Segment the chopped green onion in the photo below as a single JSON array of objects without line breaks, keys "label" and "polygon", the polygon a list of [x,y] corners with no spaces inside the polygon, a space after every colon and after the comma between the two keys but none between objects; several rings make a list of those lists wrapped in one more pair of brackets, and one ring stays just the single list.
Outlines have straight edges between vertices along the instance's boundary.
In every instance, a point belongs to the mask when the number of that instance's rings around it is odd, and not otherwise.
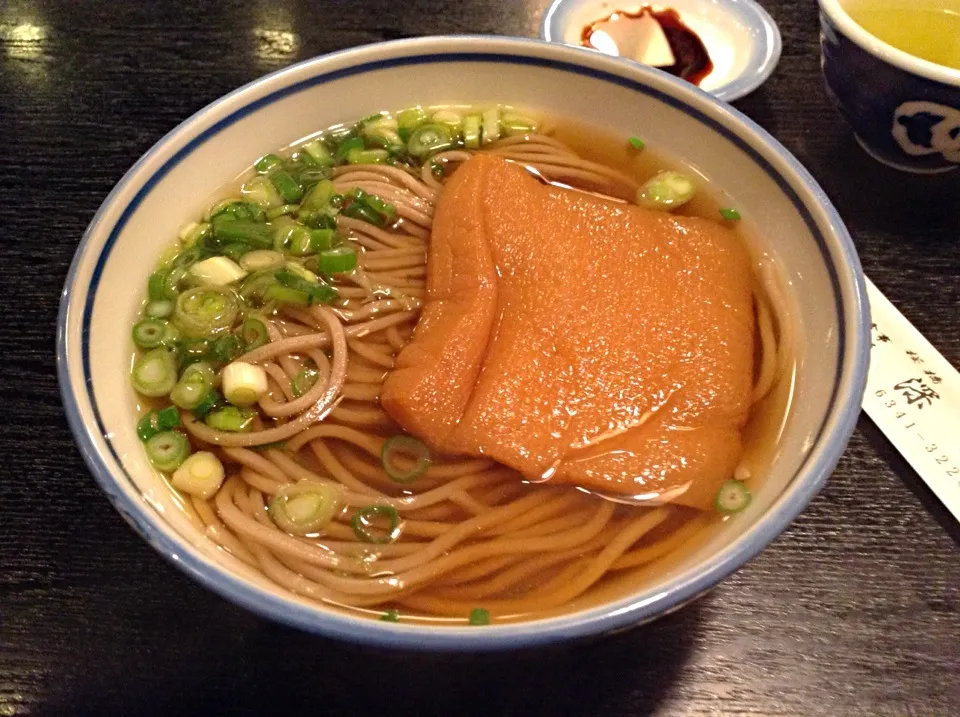
[{"label": "chopped green onion", "polygon": [[250,429],[257,411],[232,405],[228,405],[206,415],[204,419],[206,425],[217,430],[229,432],[244,432]]},{"label": "chopped green onion", "polygon": [[203,500],[207,500],[213,497],[219,489],[224,479],[225,473],[222,463],[213,453],[206,451],[201,451],[187,457],[171,476],[171,485],[179,491],[195,496]]},{"label": "chopped green onion", "polygon": [[308,392],[316,382],[319,374],[315,369],[309,368],[305,368],[298,372],[293,379],[291,383],[291,390],[294,397],[298,398]]},{"label": "chopped green onion", "polygon": [[459,133],[462,122],[462,117],[457,111],[450,109],[440,109],[431,116],[431,122],[446,126],[453,134]]},{"label": "chopped green onion", "polygon": [[[220,202],[212,207],[208,216],[210,221],[217,219],[226,219],[249,220],[260,222],[264,221],[265,216],[263,208],[256,202],[229,198]],[[263,181],[260,177],[250,181]]]},{"label": "chopped green onion", "polygon": [[343,490],[339,485],[308,480],[302,480],[294,484],[283,486],[272,499],[268,508],[268,513],[273,522],[282,530],[294,535],[306,535],[318,532],[327,526],[339,512],[343,504]]},{"label": "chopped green onion", "polygon": [[211,231],[210,223],[205,222],[192,222],[182,228],[179,233],[179,237],[184,248],[190,248],[209,235]]},{"label": "chopped green onion", "polygon": [[361,132],[368,142],[378,147],[387,148],[399,147],[403,144],[398,133],[398,121],[390,116],[378,116],[362,123]]},{"label": "chopped green onion", "polygon": [[[233,260],[225,256],[215,256],[199,262],[190,267],[189,274],[196,282],[204,286],[224,286],[239,281],[249,273]],[[240,252],[243,253],[243,247]]]},{"label": "chopped green onion", "polygon": [[245,351],[250,351],[263,345],[268,342],[269,338],[268,331],[264,322],[256,318],[248,318],[244,322],[240,330],[240,336],[244,343],[245,347]]},{"label": "chopped green onion", "polygon": [[346,160],[348,164],[385,164],[390,154],[384,149],[353,149],[348,152],[346,156]]},{"label": "chopped green onion", "polygon": [[138,421],[136,429],[137,434],[141,441],[146,441],[159,432],[157,421],[158,411],[150,411]]},{"label": "chopped green onion", "polygon": [[286,242],[281,250],[295,256],[304,256],[318,252],[331,247],[336,239],[336,232],[332,229],[310,229],[301,226],[296,228],[288,234]]},{"label": "chopped green onion", "polygon": [[156,424],[159,431],[164,431],[179,427],[181,423],[179,411],[173,406],[169,406],[157,412],[157,417]]},{"label": "chopped green onion", "polygon": [[354,201],[343,210],[343,215],[353,218],[362,220],[375,226],[382,226],[384,223],[383,219],[377,212],[367,205]]},{"label": "chopped green onion", "polygon": [[539,123],[534,119],[530,117],[516,113],[504,113],[501,117],[500,124],[503,134],[510,136],[522,135],[536,132]]},{"label": "chopped green onion", "polygon": [[210,394],[211,385],[194,374],[189,378],[185,375],[179,380],[170,393],[170,400],[177,406],[186,410],[195,410]]},{"label": "chopped green onion", "polygon": [[262,307],[269,301],[265,295],[269,287],[276,285],[276,280],[274,271],[267,270],[251,273],[241,284],[238,290],[238,294],[247,305],[253,307]]},{"label": "chopped green onion", "polygon": [[196,406],[192,410],[195,417],[201,419],[207,416],[221,401],[221,396],[217,391],[210,389]]},{"label": "chopped green onion", "polygon": [[[265,296],[283,302],[283,293],[277,290],[285,288],[301,292],[306,299],[305,304],[309,305],[315,303],[329,303],[339,297],[336,289],[326,283],[316,283],[307,280],[292,271],[288,269],[277,272],[275,276],[279,286],[268,287]],[[291,295],[289,303],[301,303]]]},{"label": "chopped green onion", "polygon": [[186,366],[182,371],[181,376],[181,380],[187,380],[195,382],[200,382],[212,387],[216,383],[217,375],[213,368],[209,363],[201,361]]},{"label": "chopped green onion", "polygon": [[227,401],[236,406],[247,407],[255,404],[268,389],[267,374],[263,367],[239,361],[234,361],[223,368],[221,373],[223,394]]},{"label": "chopped green onion", "polygon": [[173,324],[168,322],[166,326],[161,345],[176,349],[181,339],[181,332]]},{"label": "chopped green onion", "polygon": [[276,169],[282,166],[282,159],[278,156],[274,154],[267,154],[255,162],[254,166],[257,171],[262,174],[267,174]]},{"label": "chopped green onion", "polygon": [[742,482],[732,479],[724,482],[720,487],[716,495],[714,502],[714,507],[718,512],[726,514],[731,514],[739,512],[745,509],[750,503],[752,499],[752,495]]},{"label": "chopped green onion", "polygon": [[475,608],[471,610],[468,620],[470,625],[488,625],[490,622],[490,616],[488,610],[481,608]]},{"label": "chopped green onion", "polygon": [[183,251],[176,255],[171,262],[171,267],[176,269],[179,268],[187,268],[209,255],[202,246],[197,245]]},{"label": "chopped green onion", "polygon": [[149,318],[141,321],[135,324],[132,330],[132,337],[135,344],[140,348],[151,349],[161,345],[165,334],[167,322],[160,319]]},{"label": "chopped green onion", "polygon": [[319,277],[304,265],[295,261],[288,261],[285,265],[285,269],[311,284],[315,284],[319,282]]},{"label": "chopped green onion", "polygon": [[[378,505],[373,505],[358,509],[353,518],[352,523],[354,532],[358,539],[375,544],[385,544],[393,541],[400,535],[400,520],[398,512],[392,506]],[[389,521],[389,526],[383,535],[379,535],[372,532],[373,522],[378,519],[385,519]]]},{"label": "chopped green onion", "polygon": [[481,115],[469,115],[464,118],[463,125],[464,144],[469,149],[479,149],[481,141],[481,124],[482,122]]},{"label": "chopped green onion", "polygon": [[329,207],[332,199],[336,193],[334,185],[330,179],[325,179],[320,181],[310,189],[303,199],[300,205],[300,212],[306,212],[324,210]]},{"label": "chopped green onion", "polygon": [[216,218],[212,224],[214,237],[223,242],[239,242],[248,244],[253,247],[265,249],[272,247],[274,230],[270,225],[249,220],[225,218]]},{"label": "chopped green onion", "polygon": [[433,123],[420,126],[412,132],[408,141],[407,147],[410,154],[422,160],[430,155],[449,148],[453,146],[452,136],[448,128],[440,124]]},{"label": "chopped green onion", "polygon": [[164,274],[163,285],[163,294],[162,298],[169,300],[175,300],[180,293],[184,280],[187,275],[187,270],[182,267],[177,267],[171,269]]},{"label": "chopped green onion", "polygon": [[256,176],[242,185],[241,190],[241,194],[255,206],[259,207],[261,212],[284,204],[283,198],[269,178],[262,176]]},{"label": "chopped green onion", "polygon": [[481,144],[486,145],[490,144],[498,140],[500,136],[500,117],[499,108],[495,107],[482,112],[482,121]]},{"label": "chopped green onion", "polygon": [[146,441],[145,446],[147,455],[150,462],[156,469],[166,472],[173,471],[181,465],[190,453],[190,447],[188,439],[181,432],[169,430],[157,433]]},{"label": "chopped green onion", "polygon": [[142,441],[146,441],[158,433],[178,427],[181,423],[179,413],[175,407],[170,406],[160,411],[151,411],[141,418],[137,425],[137,432],[138,436]]},{"label": "chopped green onion", "polygon": [[156,301],[167,300],[165,289],[165,282],[167,271],[162,269],[151,273],[148,279],[148,297],[150,301]]},{"label": "chopped green onion", "polygon": [[335,152],[334,156],[337,161],[344,161],[350,151],[355,150],[361,150],[365,148],[364,143],[362,138],[355,136],[346,139],[340,143]]},{"label": "chopped green onion", "polygon": [[380,616],[380,621],[389,622],[399,622],[400,618],[400,614],[398,610],[394,609],[389,609]]},{"label": "chopped green onion", "polygon": [[394,221],[396,217],[396,210],[395,206],[374,195],[368,193],[356,187],[348,192],[347,197],[353,201],[343,209],[343,214],[366,221],[377,226],[383,226]]},{"label": "chopped green onion", "polygon": [[734,208],[722,208],[719,210],[723,219],[729,221],[737,221],[741,219],[741,216],[738,210]]},{"label": "chopped green onion", "polygon": [[190,339],[176,343],[179,356],[179,361],[181,368],[186,367],[198,361],[205,361],[212,358],[212,346],[211,342],[205,339]]},{"label": "chopped green onion", "polygon": [[645,142],[641,139],[637,137],[631,137],[628,141],[632,148],[637,150],[641,150],[645,148]]},{"label": "chopped green onion", "polygon": [[233,324],[239,312],[239,303],[233,291],[223,287],[196,287],[181,294],[176,301],[172,320],[186,337],[193,338],[213,337],[228,331]]},{"label": "chopped green onion", "polygon": [[334,160],[320,138],[316,138],[303,145],[302,149],[315,163],[321,166],[326,167],[334,165]]},{"label": "chopped green onion", "polygon": [[282,253],[274,250],[259,249],[245,253],[240,259],[239,263],[242,268],[249,272],[259,271],[278,268],[284,265],[286,260]]},{"label": "chopped green onion", "polygon": [[170,400],[177,406],[186,410],[195,410],[209,395],[215,379],[215,375],[211,366],[203,361],[188,365],[183,371],[179,380],[170,393]]},{"label": "chopped green onion", "polygon": [[671,211],[690,201],[695,193],[695,185],[688,176],[672,171],[662,171],[642,185],[638,191],[636,199],[637,204],[649,209]]},{"label": "chopped green onion", "polygon": [[153,397],[163,396],[169,393],[176,383],[177,377],[177,368],[174,352],[165,346],[161,346],[148,352],[135,361],[132,373],[132,382],[135,389],[144,396]]},{"label": "chopped green onion", "polygon": [[270,208],[266,212],[267,221],[271,221],[281,216],[297,213],[301,205],[292,203]]},{"label": "chopped green onion", "polygon": [[321,252],[317,257],[318,267],[320,272],[327,275],[352,271],[356,268],[358,262],[357,253],[353,247],[347,246],[340,246]]},{"label": "chopped green onion", "polygon": [[281,304],[288,304],[296,306],[309,306],[312,304],[310,296],[307,292],[284,286],[274,283],[267,287],[263,293],[263,298],[264,302],[275,302]]},{"label": "chopped green onion", "polygon": [[156,319],[163,319],[169,317],[173,310],[173,303],[169,300],[165,299],[149,301],[144,310],[145,316]]},{"label": "chopped green onion", "polygon": [[428,118],[426,112],[418,106],[401,111],[397,115],[398,127],[402,129],[413,130],[426,122]]},{"label": "chopped green onion", "polygon": [[286,203],[296,203],[303,197],[303,188],[289,173],[284,170],[273,171],[268,177],[280,195]]},{"label": "chopped green onion", "polygon": [[386,473],[394,482],[403,484],[411,483],[426,472],[432,461],[430,451],[424,443],[413,437],[405,434],[399,434],[386,440],[381,451],[381,463]]},{"label": "chopped green onion", "polygon": [[240,337],[232,333],[227,333],[218,338],[213,345],[213,353],[215,358],[222,363],[229,363],[243,354],[245,350],[243,341]]}]

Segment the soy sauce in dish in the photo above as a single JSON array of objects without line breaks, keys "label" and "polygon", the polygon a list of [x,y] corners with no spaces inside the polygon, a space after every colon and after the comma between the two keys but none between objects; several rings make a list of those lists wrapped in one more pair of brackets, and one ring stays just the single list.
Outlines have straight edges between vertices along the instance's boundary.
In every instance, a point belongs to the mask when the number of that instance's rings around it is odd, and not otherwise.
[{"label": "soy sauce in dish", "polygon": [[[634,12],[618,10],[584,27],[581,33],[581,45],[610,54],[644,62],[697,85],[713,71],[713,64],[706,47],[698,35],[683,22],[677,12],[671,9],[658,10],[645,6]],[[651,50],[659,41],[661,48]],[[669,47],[669,52],[663,46],[663,39]]]}]

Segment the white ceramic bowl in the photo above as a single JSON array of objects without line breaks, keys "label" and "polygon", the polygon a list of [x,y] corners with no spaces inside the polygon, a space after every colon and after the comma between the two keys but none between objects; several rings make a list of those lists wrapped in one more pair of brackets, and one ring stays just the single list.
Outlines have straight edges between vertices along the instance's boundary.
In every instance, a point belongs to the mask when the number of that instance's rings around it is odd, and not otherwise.
[{"label": "white ceramic bowl", "polygon": [[[845,227],[814,180],[773,138],[742,115],[708,95],[662,73],[586,51],[538,41],[485,37],[440,37],[376,44],[311,60],[255,81],[205,108],[168,134],[131,168],[105,200],[79,246],[65,286],[58,328],[58,369],[67,417],[90,469],[115,507],[156,550],[206,587],[258,613],[307,630],[364,643],[426,649],[492,649],[544,643],[615,630],[653,619],[699,596],[764,548],[807,504],[833,470],[854,427],[865,383],[868,349],[868,318],[860,265]],[[177,228],[206,209],[212,192],[241,173],[255,158],[329,125],[412,104],[486,101],[531,107],[600,124],[627,136],[641,133],[647,143],[684,159],[707,179],[728,191],[732,202],[765,231],[772,252],[785,269],[797,297],[807,342],[801,347],[794,402],[773,471],[746,512],[727,522],[714,538],[647,589],[605,605],[556,618],[484,628],[442,628],[385,623],[349,617],[283,591],[218,548],[188,522],[175,505],[159,474],[151,469],[135,433],[137,399],[127,380],[131,358],[130,329],[153,261],[174,241]]]}]

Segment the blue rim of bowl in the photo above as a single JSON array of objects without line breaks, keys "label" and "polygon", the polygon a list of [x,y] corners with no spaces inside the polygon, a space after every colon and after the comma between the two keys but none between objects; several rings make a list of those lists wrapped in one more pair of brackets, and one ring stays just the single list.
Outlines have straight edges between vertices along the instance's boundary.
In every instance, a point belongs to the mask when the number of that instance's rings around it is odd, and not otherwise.
[{"label": "blue rim of bowl", "polygon": [[[758,32],[758,38],[744,72],[735,79],[708,92],[719,100],[730,102],[750,94],[769,78],[778,64],[782,51],[782,38],[777,24],[766,10],[754,0],[712,0],[712,4],[728,7],[730,13]],[[540,39],[563,45],[563,10],[580,0],[554,0],[542,16],[539,32]],[[638,66],[648,67],[633,60],[624,58],[612,58]],[[588,52],[600,52],[591,48],[579,48]],[[625,4],[642,5],[647,2],[634,2]]]},{"label": "blue rim of bowl", "polygon": [[[856,424],[867,373],[869,320],[864,282],[854,245],[834,207],[809,173],[774,138],[748,118],[692,86],[646,67],[629,68],[633,78],[623,77],[624,65],[611,58],[593,61],[611,69],[589,68],[575,61],[578,50],[534,40],[488,36],[443,36],[394,41],[359,47],[308,60],[249,83],[203,108],[162,138],[133,165],[105,199],[84,234],[70,268],[61,300],[57,331],[57,363],[59,383],[68,421],[87,466],[117,510],[158,552],[200,584],[259,615],[321,635],[369,645],[405,649],[444,650],[498,650],[540,645],[614,631],[649,621],[699,597],[766,547],[809,503],[834,469]],[[105,432],[93,394],[89,370],[89,321],[99,278],[108,253],[133,209],[168,170],[212,134],[271,102],[324,82],[391,67],[467,61],[538,66],[587,76],[653,96],[708,125],[762,167],[792,201],[821,247],[837,298],[843,294],[825,237],[790,182],[755,148],[727,125],[740,125],[741,135],[753,137],[784,164],[825,218],[844,265],[849,267],[853,284],[849,307],[838,302],[838,373],[828,411],[808,456],[785,490],[763,516],[722,552],[709,558],[698,571],[688,570],[642,601],[629,597],[567,615],[483,628],[435,627],[384,623],[303,604],[252,585],[201,554],[172,528],[162,529],[163,520],[141,495],[131,499],[98,451],[97,439],[105,441],[124,478],[136,489]],[[271,92],[240,107],[188,140],[138,190],[122,211],[100,253],[84,307],[80,338],[84,381],[76,386],[70,376],[70,361],[77,349],[68,341],[67,318],[81,262],[108,209],[144,165],[182,132],[189,137],[192,123],[203,120],[235,98],[315,64],[321,66],[315,75]],[[649,75],[662,83],[664,77],[680,92],[698,94],[723,121],[670,94],[644,83],[637,76]],[[322,67],[335,59],[421,47],[427,52],[378,59],[326,72]],[[84,423],[76,396],[83,390],[97,421],[96,432]],[[857,331],[845,336],[844,308],[851,311]],[[849,384],[845,396],[838,393],[841,383]],[[843,356],[852,351],[845,372]]]}]

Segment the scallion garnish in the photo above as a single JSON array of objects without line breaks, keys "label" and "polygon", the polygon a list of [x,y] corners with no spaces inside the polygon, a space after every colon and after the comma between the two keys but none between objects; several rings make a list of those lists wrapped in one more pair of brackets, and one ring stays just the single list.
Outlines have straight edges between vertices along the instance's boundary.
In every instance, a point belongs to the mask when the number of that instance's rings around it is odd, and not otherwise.
[{"label": "scallion garnish", "polygon": [[737,480],[731,479],[724,482],[720,487],[716,495],[714,502],[714,506],[718,512],[726,514],[731,514],[739,512],[745,509],[750,503],[752,499],[752,495],[743,483]]},{"label": "scallion garnish", "polygon": [[314,369],[310,368],[305,368],[298,372],[295,376],[292,381],[291,389],[294,397],[298,398],[308,392],[316,382],[319,373]]},{"label": "scallion garnish", "polygon": [[177,367],[174,352],[165,346],[161,346],[150,351],[137,359],[134,365],[132,375],[132,382],[135,389],[144,396],[155,397],[167,395],[177,382]]},{"label": "scallion garnish", "polygon": [[201,419],[205,417],[221,402],[222,398],[218,392],[209,388],[206,393],[197,405],[192,410],[195,417]]},{"label": "scallion garnish", "polygon": [[163,299],[161,300],[153,300],[148,302],[144,310],[146,316],[153,319],[164,319],[169,317],[173,310],[173,303],[169,300]]},{"label": "scallion garnish", "polygon": [[386,473],[394,482],[403,484],[412,482],[425,473],[431,464],[431,455],[429,449],[424,443],[413,437],[405,434],[399,434],[386,440],[381,451],[381,463]]},{"label": "scallion garnish", "polygon": [[394,609],[389,609],[381,615],[380,620],[386,622],[399,622],[400,618],[400,614],[398,610]]},{"label": "scallion garnish", "polygon": [[151,349],[160,346],[164,338],[167,322],[160,319],[149,318],[141,321],[135,324],[132,331],[132,337],[135,344],[140,348]]},{"label": "scallion garnish", "polygon": [[[393,541],[400,535],[400,520],[398,512],[392,506],[378,505],[359,508],[353,517],[352,524],[354,532],[358,539],[375,544],[385,544]],[[376,519],[385,519],[389,521],[389,525],[382,536],[370,531]]]},{"label": "scallion garnish", "polygon": [[420,125],[410,133],[407,148],[410,154],[422,160],[428,156],[449,148],[454,145],[450,131],[446,126],[436,123]]},{"label": "scallion garnish", "polygon": [[146,441],[145,446],[148,458],[153,466],[159,470],[166,472],[173,471],[179,467],[189,455],[190,447],[188,439],[181,432],[169,430],[157,433]]},{"label": "scallion garnish", "polygon": [[630,137],[628,141],[632,148],[637,150],[641,150],[645,148],[645,142],[641,139],[637,137]]},{"label": "scallion garnish", "polygon": [[651,210],[671,211],[678,208],[691,200],[695,194],[695,186],[692,180],[684,174],[672,171],[662,171],[643,184],[637,192],[636,203]]},{"label": "scallion garnish", "polygon": [[267,343],[269,339],[269,335],[266,326],[263,321],[252,317],[245,320],[240,330],[240,336],[244,343],[246,351],[250,351]]},{"label": "scallion garnish", "polygon": [[327,275],[353,271],[357,266],[358,262],[358,258],[356,250],[350,246],[345,245],[325,250],[319,253],[317,257],[317,265],[320,272]]},{"label": "scallion garnish", "polygon": [[302,480],[295,484],[283,486],[271,500],[268,510],[271,519],[280,529],[295,535],[307,535],[321,530],[329,524],[340,510],[343,499],[343,490],[338,485],[307,480]]},{"label": "scallion garnish", "polygon": [[234,360],[244,353],[245,349],[244,343],[240,337],[232,333],[228,333],[218,338],[213,345],[213,353],[216,359],[221,363],[228,363]]},{"label": "scallion garnish", "polygon": [[193,338],[208,338],[217,336],[227,331],[233,324],[239,312],[239,306],[236,296],[232,290],[222,287],[211,286],[190,289],[179,296],[175,305],[172,320],[186,337]]},{"label": "scallion garnish", "polygon": [[488,610],[481,608],[475,608],[471,610],[468,620],[470,625],[488,625],[490,622],[490,616]]},{"label": "scallion garnish", "polygon": [[719,211],[723,219],[727,221],[737,221],[741,219],[741,216],[738,210],[734,208],[721,208]]},{"label": "scallion garnish", "polygon": [[204,421],[208,426],[217,430],[228,432],[245,432],[251,428],[257,411],[232,405],[229,405],[211,412],[205,416]]}]

